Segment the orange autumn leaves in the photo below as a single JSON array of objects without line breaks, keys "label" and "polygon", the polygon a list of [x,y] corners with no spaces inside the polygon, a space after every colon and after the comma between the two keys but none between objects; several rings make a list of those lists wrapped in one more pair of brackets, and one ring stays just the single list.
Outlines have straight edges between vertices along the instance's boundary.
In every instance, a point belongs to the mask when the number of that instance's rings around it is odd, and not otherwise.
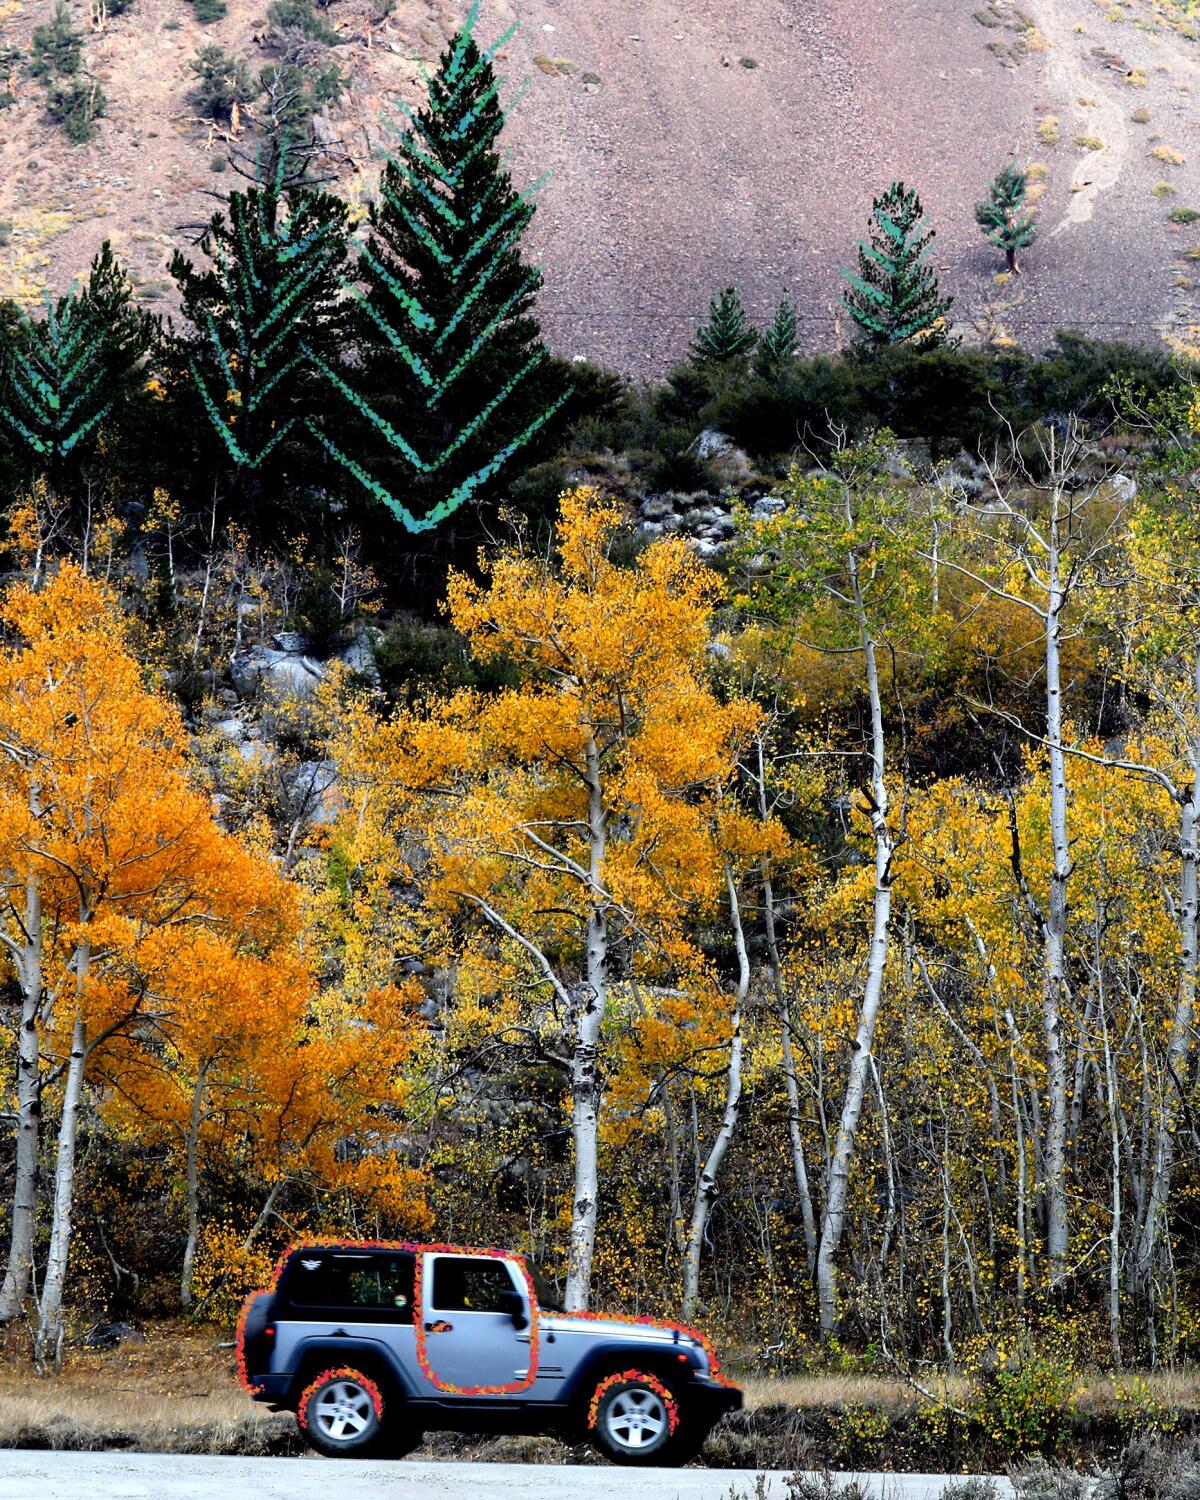
[{"label": "orange autumn leaves", "polygon": [[395,1085],[416,1033],[407,996],[367,995],[353,1017],[319,1006],[297,890],[273,863],[218,826],[209,794],[195,781],[188,759],[186,731],[172,702],[146,686],[111,595],[67,562],[43,590],[17,587],[4,602],[3,619],[11,643],[0,655],[0,940],[39,990],[35,1012],[43,1067],[48,1076],[69,1049],[73,1030],[81,1021],[95,1101],[117,1126],[149,1141],[160,1137],[183,1152],[190,1130],[201,1164],[235,1151],[241,1168],[267,1185],[286,1175],[310,1174],[334,1182],[359,1175],[399,1213],[421,1197],[415,1175],[392,1164],[342,1164],[338,1147],[375,1108],[403,1097]]},{"label": "orange autumn leaves", "polygon": [[[614,961],[606,1023],[632,1037],[624,1059],[610,1059],[612,1088],[644,1092],[645,1078],[728,1043],[728,1001],[697,935],[719,912],[727,860],[738,870],[781,855],[786,840],[779,826],[747,816],[731,796],[738,756],[760,727],[761,711],[747,699],[720,699],[710,686],[707,651],[720,582],[677,537],[656,541],[626,567],[610,555],[623,512],[585,487],[562,495],[555,562],[513,547],[484,564],[483,581],[452,575],[446,611],[476,658],[505,663],[512,683],[490,698],[465,690],[381,722],[365,708],[350,716],[337,756],[356,792],[340,837],[418,886],[423,951],[455,964],[457,995],[452,1023],[466,1036],[530,1029],[551,1036],[562,1022],[540,955],[562,976],[582,971],[588,910],[603,904]],[[602,785],[605,834],[602,887],[589,877],[589,782],[595,774]]]}]

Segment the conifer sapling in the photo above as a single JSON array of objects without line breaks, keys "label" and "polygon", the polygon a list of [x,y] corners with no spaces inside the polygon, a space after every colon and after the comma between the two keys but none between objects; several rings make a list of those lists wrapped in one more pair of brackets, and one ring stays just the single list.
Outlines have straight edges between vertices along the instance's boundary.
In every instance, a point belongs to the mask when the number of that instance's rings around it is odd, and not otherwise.
[{"label": "conifer sapling", "polygon": [[923,342],[940,341],[945,335],[945,319],[954,299],[940,295],[937,277],[927,257],[936,230],[924,227],[924,212],[918,193],[896,180],[873,202],[868,239],[859,242],[857,272],[843,267],[841,273],[848,284],[842,299],[865,342],[877,346],[898,343],[921,335]]},{"label": "conifer sapling", "polygon": [[757,334],[750,324],[737,289],[730,285],[710,302],[708,323],[701,328],[691,346],[693,361],[700,366],[727,366],[748,358],[757,340]]},{"label": "conifer sapling", "polygon": [[781,300],[771,323],[761,336],[754,356],[754,371],[761,378],[773,382],[796,354],[798,342],[797,310],[795,302],[789,293]]},{"label": "conifer sapling", "polygon": [[1015,275],[1020,273],[1018,253],[1033,243],[1037,236],[1039,226],[1027,207],[1028,174],[1011,162],[997,174],[990,186],[988,200],[976,204],[975,219],[989,242],[1005,252],[1007,270]]}]

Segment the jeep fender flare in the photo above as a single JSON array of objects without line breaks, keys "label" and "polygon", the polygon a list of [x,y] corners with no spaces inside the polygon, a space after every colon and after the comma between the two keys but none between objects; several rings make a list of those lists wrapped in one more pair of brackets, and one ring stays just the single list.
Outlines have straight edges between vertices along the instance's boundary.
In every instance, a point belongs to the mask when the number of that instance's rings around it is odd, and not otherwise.
[{"label": "jeep fender flare", "polygon": [[[599,1344],[588,1350],[587,1355],[566,1382],[560,1399],[565,1404],[577,1407],[589,1399],[598,1381],[606,1375],[627,1368],[641,1369],[648,1373],[682,1384],[690,1384],[696,1375],[691,1353],[685,1346],[616,1339]],[[686,1364],[677,1357],[681,1352],[689,1355]]]},{"label": "jeep fender flare", "polygon": [[403,1401],[410,1400],[416,1394],[394,1354],[381,1340],[363,1337],[339,1338],[324,1335],[314,1335],[299,1342],[295,1348],[292,1371],[287,1392],[287,1404],[293,1408],[312,1376],[311,1371],[327,1366],[357,1366],[366,1374],[377,1374],[384,1380],[393,1395]]}]

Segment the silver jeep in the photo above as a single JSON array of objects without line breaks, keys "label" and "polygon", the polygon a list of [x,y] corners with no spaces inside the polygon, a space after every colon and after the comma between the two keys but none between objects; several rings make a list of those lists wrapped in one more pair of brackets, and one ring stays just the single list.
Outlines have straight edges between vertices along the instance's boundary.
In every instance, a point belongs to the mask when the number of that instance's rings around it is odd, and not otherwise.
[{"label": "silver jeep", "polygon": [[296,1246],[283,1258],[273,1285],[248,1299],[239,1326],[237,1345],[241,1376],[255,1399],[295,1413],[305,1440],[331,1457],[409,1452],[429,1430],[554,1434],[571,1443],[589,1441],[610,1460],[628,1464],[680,1464],[698,1453],[716,1420],[742,1405],[742,1393],[719,1374],[710,1346],[695,1330],[605,1316],[565,1314],[540,1303],[523,1257],[494,1251],[363,1243]]}]

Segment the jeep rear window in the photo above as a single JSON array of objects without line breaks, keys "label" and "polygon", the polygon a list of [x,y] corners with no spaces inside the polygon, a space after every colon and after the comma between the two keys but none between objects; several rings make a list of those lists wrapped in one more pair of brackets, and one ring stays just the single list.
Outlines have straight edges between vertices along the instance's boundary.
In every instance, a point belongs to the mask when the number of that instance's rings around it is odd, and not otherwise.
[{"label": "jeep rear window", "polygon": [[388,1311],[390,1321],[411,1322],[414,1290],[414,1261],[412,1256],[307,1256],[300,1252],[290,1261],[285,1286],[287,1301],[296,1307],[363,1308]]},{"label": "jeep rear window", "polygon": [[432,1306],[441,1312],[497,1312],[506,1311],[500,1298],[517,1290],[505,1264],[494,1258],[439,1256],[434,1263]]}]

